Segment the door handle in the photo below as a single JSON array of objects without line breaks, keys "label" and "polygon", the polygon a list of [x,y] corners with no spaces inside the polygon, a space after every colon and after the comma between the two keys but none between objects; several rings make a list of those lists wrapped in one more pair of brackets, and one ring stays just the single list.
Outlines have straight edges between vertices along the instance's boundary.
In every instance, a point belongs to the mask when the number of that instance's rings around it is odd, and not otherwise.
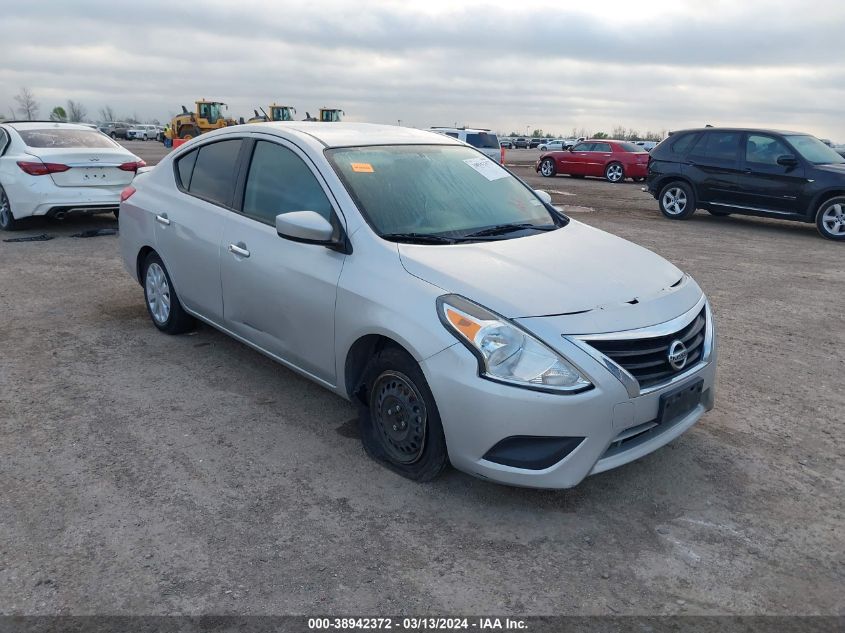
[{"label": "door handle", "polygon": [[238,256],[246,258],[250,257],[250,252],[245,248],[245,244],[242,242],[238,244],[229,244],[228,248],[229,252]]},{"label": "door handle", "polygon": [[166,213],[164,214],[160,214],[156,215],[156,221],[160,223],[161,224],[166,226],[171,224],[171,222],[168,218]]}]

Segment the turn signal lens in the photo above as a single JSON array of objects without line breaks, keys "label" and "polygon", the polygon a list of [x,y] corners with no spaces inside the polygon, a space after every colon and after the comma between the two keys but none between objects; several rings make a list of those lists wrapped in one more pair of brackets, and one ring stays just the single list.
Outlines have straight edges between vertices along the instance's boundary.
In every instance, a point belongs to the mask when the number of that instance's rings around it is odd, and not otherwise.
[{"label": "turn signal lens", "polygon": [[566,393],[576,393],[590,388],[593,384],[575,366],[541,341],[508,320],[458,295],[448,295],[437,298],[438,312],[442,322],[478,359],[480,375],[490,379],[527,388]]}]

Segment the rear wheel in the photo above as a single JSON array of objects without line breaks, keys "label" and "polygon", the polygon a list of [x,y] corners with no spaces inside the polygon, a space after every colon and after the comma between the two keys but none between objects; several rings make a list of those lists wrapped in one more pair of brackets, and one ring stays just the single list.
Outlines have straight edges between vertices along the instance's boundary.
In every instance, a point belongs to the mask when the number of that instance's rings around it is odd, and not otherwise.
[{"label": "rear wheel", "polygon": [[198,128],[192,126],[190,127],[185,127],[180,130],[179,137],[183,139],[188,140],[197,137],[200,133]]},{"label": "rear wheel", "polygon": [[366,403],[361,406],[360,420],[362,441],[365,449],[370,456],[405,477],[417,481],[429,481],[437,477],[448,464],[448,457],[444,435],[436,403],[418,363],[406,351],[394,346],[387,346],[368,361],[358,393],[366,394]]},{"label": "rear wheel", "polygon": [[179,334],[192,330],[195,325],[195,319],[184,311],[162,260],[155,252],[151,252],[146,258],[144,262],[142,279],[144,284],[145,303],[155,326],[160,330],[169,334]]},{"label": "rear wheel", "polygon": [[664,216],[668,218],[677,220],[689,218],[695,212],[695,201],[694,194],[687,183],[680,181],[673,181],[666,185],[661,191],[658,198],[660,209]]},{"label": "rear wheel", "polygon": [[545,177],[552,177],[556,175],[556,168],[554,160],[550,158],[546,158],[541,162],[540,169],[540,173]]},{"label": "rear wheel", "polygon": [[11,205],[4,189],[0,185],[0,230],[11,231],[18,229],[18,223],[12,214]]},{"label": "rear wheel", "polygon": [[839,196],[826,200],[820,207],[816,215],[816,221],[817,229],[823,237],[836,241],[845,241],[845,196]]},{"label": "rear wheel", "polygon": [[624,181],[624,170],[622,164],[614,162],[608,165],[605,170],[605,178],[612,183],[618,183]]}]

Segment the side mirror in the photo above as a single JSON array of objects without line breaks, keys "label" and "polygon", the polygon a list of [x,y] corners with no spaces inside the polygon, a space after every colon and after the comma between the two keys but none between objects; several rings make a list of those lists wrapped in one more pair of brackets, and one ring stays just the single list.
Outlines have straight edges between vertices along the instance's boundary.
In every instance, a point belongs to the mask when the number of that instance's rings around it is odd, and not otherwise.
[{"label": "side mirror", "polygon": [[782,166],[789,167],[794,167],[798,165],[798,161],[796,157],[792,154],[787,154],[777,157],[777,164]]},{"label": "side mirror", "polygon": [[552,200],[551,195],[547,192],[543,190],[534,190],[534,193],[546,204],[551,204]]},{"label": "side mirror", "polygon": [[328,245],[332,243],[334,229],[329,221],[315,211],[305,210],[280,214],[276,216],[276,229],[279,236],[297,242]]}]

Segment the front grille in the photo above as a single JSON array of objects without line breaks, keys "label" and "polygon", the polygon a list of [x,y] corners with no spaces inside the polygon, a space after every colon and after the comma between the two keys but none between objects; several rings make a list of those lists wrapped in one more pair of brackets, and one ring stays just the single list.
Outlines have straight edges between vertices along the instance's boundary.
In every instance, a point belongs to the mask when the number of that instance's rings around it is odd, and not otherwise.
[{"label": "front grille", "polygon": [[[693,321],[676,333],[658,337],[635,339],[603,340],[587,340],[586,342],[622,367],[637,379],[641,388],[647,388],[664,382],[695,365],[703,356],[706,327],[706,313],[704,308]],[[668,357],[670,345],[678,339],[687,347],[687,359],[683,368],[678,371],[670,365]]]}]

